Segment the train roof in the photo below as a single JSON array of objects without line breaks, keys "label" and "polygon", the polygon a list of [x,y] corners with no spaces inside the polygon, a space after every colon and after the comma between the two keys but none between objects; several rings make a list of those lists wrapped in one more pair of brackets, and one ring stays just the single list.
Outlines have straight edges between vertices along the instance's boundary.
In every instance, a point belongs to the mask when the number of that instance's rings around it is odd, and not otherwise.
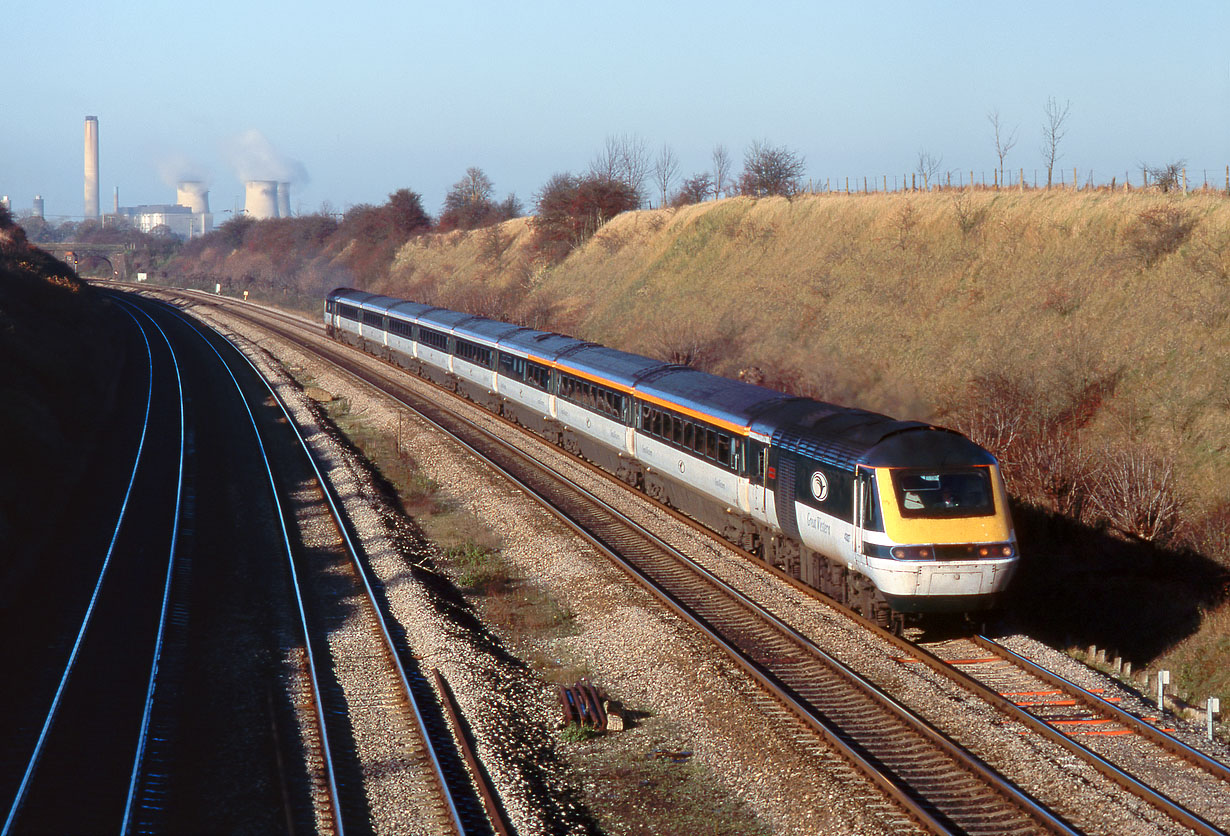
[{"label": "train roof", "polygon": [[435,308],[435,306],[409,301],[400,301],[388,308],[389,314],[398,316],[396,317],[410,321],[416,321],[420,315]]},{"label": "train roof", "polygon": [[358,305],[367,300],[375,297],[377,295],[351,288],[337,288],[328,295],[329,299],[337,300],[347,302],[354,305]]},{"label": "train roof", "polygon": [[801,399],[768,409],[754,421],[752,429],[771,436],[773,445],[841,468],[851,469],[858,464],[869,466],[924,467],[964,466],[995,463],[993,456],[957,432],[922,422],[898,420],[881,414],[807,399]]},{"label": "train roof", "polygon": [[488,345],[496,345],[501,336],[525,329],[518,326],[502,321],[479,317],[457,324],[454,330],[455,334],[464,338],[470,338]]},{"label": "train roof", "polygon": [[693,412],[702,412],[726,422],[747,428],[754,417],[770,406],[789,400],[790,396],[776,390],[714,375],[684,366],[670,365],[645,377],[635,385],[635,389],[638,395],[682,407]]},{"label": "train roof", "polygon": [[645,375],[668,365],[662,361],[594,344],[583,344],[573,350],[567,351],[557,358],[556,365],[562,369],[575,371],[601,382],[609,382],[630,389]]},{"label": "train roof", "polygon": [[369,295],[368,298],[360,300],[357,303],[360,308],[374,312],[385,313],[393,306],[402,301],[402,300],[387,296],[379,295]]},{"label": "train roof", "polygon": [[586,341],[556,333],[528,329],[503,336],[499,341],[500,348],[522,356],[531,356],[553,362],[563,353],[583,346],[592,345]]},{"label": "train roof", "polygon": [[475,318],[474,315],[440,308],[436,308],[419,314],[418,318],[419,324],[448,332],[459,323]]}]

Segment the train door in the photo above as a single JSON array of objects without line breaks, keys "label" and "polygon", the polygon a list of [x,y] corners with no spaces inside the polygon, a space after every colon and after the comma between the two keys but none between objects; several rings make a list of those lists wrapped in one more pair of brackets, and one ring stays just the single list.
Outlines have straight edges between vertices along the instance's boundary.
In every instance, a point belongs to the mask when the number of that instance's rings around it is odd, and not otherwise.
[{"label": "train door", "polygon": [[749,452],[748,472],[749,476],[749,506],[752,513],[762,519],[766,513],[766,493],[767,473],[769,465],[768,448],[758,442],[748,439],[747,443]]},{"label": "train door", "polygon": [[859,466],[856,470],[856,475],[854,489],[853,538],[853,553],[857,556],[863,555],[863,544],[865,527],[870,516],[869,511],[870,499],[873,494],[871,487],[872,472],[866,468]]}]

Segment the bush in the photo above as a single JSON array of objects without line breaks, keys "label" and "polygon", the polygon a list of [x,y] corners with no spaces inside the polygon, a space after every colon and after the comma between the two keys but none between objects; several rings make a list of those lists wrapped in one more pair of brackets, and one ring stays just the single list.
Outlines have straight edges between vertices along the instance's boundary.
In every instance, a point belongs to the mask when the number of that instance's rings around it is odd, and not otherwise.
[{"label": "bush", "polygon": [[551,262],[562,260],[574,248],[584,243],[608,220],[620,213],[637,208],[640,197],[633,188],[621,180],[592,174],[581,177],[564,173],[554,175],[537,195],[536,214],[533,220],[535,248]]},{"label": "bush", "polygon": [[1141,260],[1145,267],[1151,267],[1166,256],[1176,251],[1187,241],[1198,222],[1190,213],[1177,207],[1166,206],[1143,210],[1125,232],[1125,240],[1130,250]]},{"label": "bush", "polygon": [[1173,460],[1142,444],[1106,451],[1092,474],[1092,488],[1089,494],[1090,507],[1115,528],[1125,534],[1153,543],[1166,544],[1173,538],[1180,524],[1182,503],[1176,489],[1176,478]]},{"label": "bush", "polygon": [[1179,531],[1184,543],[1197,552],[1216,561],[1225,567],[1230,568],[1230,501],[1223,501],[1201,518],[1187,522]]}]

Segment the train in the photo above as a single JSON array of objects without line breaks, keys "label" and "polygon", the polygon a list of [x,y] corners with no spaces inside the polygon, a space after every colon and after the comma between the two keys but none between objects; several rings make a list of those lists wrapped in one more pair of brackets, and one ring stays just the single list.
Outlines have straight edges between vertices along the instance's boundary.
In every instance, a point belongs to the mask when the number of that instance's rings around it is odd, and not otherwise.
[{"label": "train", "polygon": [[932,613],[977,613],[995,608],[1005,594],[1020,558],[999,463],[992,454],[955,430],[815,400],[570,337],[430,305],[341,287],[325,298],[323,317],[328,335],[447,388],[586,459],[654,499],[689,516],[755,556],[888,628],[899,629]]}]

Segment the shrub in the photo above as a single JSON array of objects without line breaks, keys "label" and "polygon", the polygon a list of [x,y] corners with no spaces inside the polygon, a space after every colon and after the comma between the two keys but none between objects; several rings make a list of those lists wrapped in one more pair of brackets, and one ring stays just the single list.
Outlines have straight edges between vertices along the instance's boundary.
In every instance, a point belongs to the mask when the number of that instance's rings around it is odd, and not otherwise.
[{"label": "shrub", "polygon": [[1033,382],[1019,381],[997,372],[973,377],[964,393],[941,409],[957,429],[998,457],[1009,491],[1017,498],[1076,520],[1084,516],[1092,487],[1094,468],[1090,451],[1081,443],[1080,430],[1088,424],[1117,385],[1120,375],[1116,372],[1081,381],[1061,382],[1049,392]]},{"label": "shrub", "polygon": [[1202,517],[1188,522],[1182,527],[1180,534],[1184,542],[1195,551],[1214,560],[1230,569],[1230,501],[1223,501]]},{"label": "shrub", "polygon": [[1190,213],[1177,207],[1163,206],[1142,211],[1126,231],[1125,240],[1130,250],[1141,260],[1145,267],[1151,267],[1167,255],[1176,251],[1187,241],[1198,222]]},{"label": "shrub", "polygon": [[621,180],[592,174],[582,177],[563,173],[554,175],[537,195],[536,214],[533,220],[535,248],[551,262],[562,260],[574,248],[584,243],[609,219],[622,212],[637,208],[640,198],[634,188]]},{"label": "shrub", "polygon": [[1143,445],[1132,445],[1107,451],[1092,473],[1092,488],[1089,495],[1090,507],[1115,528],[1125,534],[1153,543],[1165,544],[1173,538],[1179,526],[1182,503],[1176,489],[1176,477],[1173,459]]}]

